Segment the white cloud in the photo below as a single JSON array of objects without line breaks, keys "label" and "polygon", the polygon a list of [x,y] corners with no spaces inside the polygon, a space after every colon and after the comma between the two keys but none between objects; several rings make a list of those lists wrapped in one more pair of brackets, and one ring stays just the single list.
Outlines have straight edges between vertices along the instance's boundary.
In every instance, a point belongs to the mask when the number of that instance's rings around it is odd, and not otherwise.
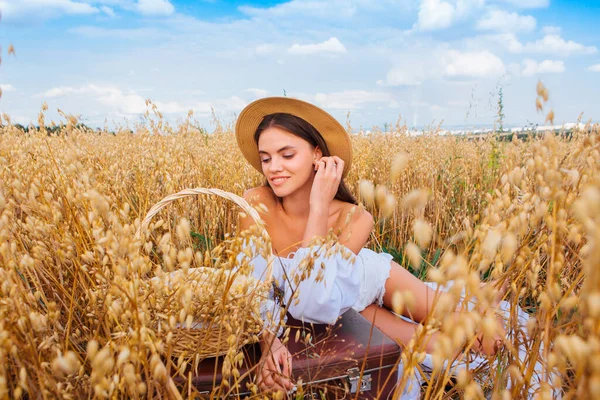
[{"label": "white cloud", "polygon": [[117,7],[149,16],[167,16],[173,14],[175,10],[169,0],[138,0],[134,4],[134,0],[0,0],[0,10],[2,10],[2,17],[8,20],[28,18],[32,17],[44,19],[60,17],[66,15],[86,15],[102,13],[110,17],[115,17],[114,7]]},{"label": "white cloud", "polygon": [[520,76],[522,73],[523,68],[522,64],[514,62],[512,62],[508,64],[506,68],[507,72],[508,73],[515,76]]},{"label": "white cloud", "polygon": [[327,94],[323,93],[318,93],[315,95],[313,100],[320,106],[327,109],[338,110],[353,110],[362,108],[369,103],[388,103],[393,99],[391,94],[384,92],[379,92],[359,90],[346,90],[348,91],[335,92]]},{"label": "white cloud", "polygon": [[564,61],[560,60],[545,60],[539,63],[534,60],[530,59],[524,59],[523,65],[522,76],[531,76],[540,74],[545,73],[561,73],[565,71]]},{"label": "white cloud", "polygon": [[384,80],[380,80],[376,85],[383,86],[393,86],[416,87],[431,79],[439,79],[444,77],[445,61],[442,56],[448,52],[444,45],[428,45],[426,48],[419,44],[406,48],[396,57],[392,68],[388,70]]},{"label": "white cloud", "polygon": [[41,93],[34,95],[34,97],[49,98],[53,98],[62,97],[69,94],[79,94],[83,93],[83,89],[81,88],[78,89],[71,87],[62,86],[60,87],[53,88]]},{"label": "white cloud", "polygon": [[256,46],[255,50],[257,54],[268,54],[273,52],[274,48],[274,46],[270,44],[262,44],[257,46]]},{"label": "white cloud", "polygon": [[[146,102],[146,98],[132,90],[123,90],[116,86],[110,85],[87,84],[79,87],[64,86],[53,88],[41,93],[34,95],[34,97],[46,99],[65,98],[73,98],[73,96],[83,96],[80,102],[89,101],[99,103],[106,107],[105,113],[114,113],[125,116],[138,115],[144,113],[147,109]],[[202,115],[209,115],[213,108],[218,111],[238,111],[245,107],[247,103],[242,99],[237,96],[233,96],[225,99],[218,99],[211,101],[199,101],[189,104],[184,104],[174,101],[162,102],[164,101],[153,100],[159,111],[166,114],[180,114],[184,115],[191,109],[196,113]]]},{"label": "white cloud", "polygon": [[[408,68],[405,66],[403,67],[396,67],[389,70],[387,74],[385,83],[390,86],[417,86],[421,84],[426,78],[425,71],[419,68],[418,69]],[[384,81],[379,81],[381,85]]]},{"label": "white cloud", "polygon": [[549,6],[550,2],[550,0],[503,0],[503,1],[519,8],[545,8]]},{"label": "white cloud", "polygon": [[430,30],[443,29],[449,27],[453,22],[455,10],[453,6],[448,2],[436,0],[423,0],[421,4],[416,27],[422,30]]},{"label": "white cloud", "polygon": [[489,51],[471,52],[461,52],[452,50],[447,52],[443,58],[445,65],[445,75],[451,77],[484,77],[501,75],[505,72],[505,68],[501,59]]},{"label": "white cloud", "polygon": [[414,107],[416,108],[421,107],[427,108],[433,111],[437,111],[444,110],[445,108],[437,104],[433,104],[425,101],[412,101],[408,103],[409,106]]},{"label": "white cloud", "polygon": [[100,10],[108,16],[112,18],[113,17],[116,15],[113,9],[107,6],[100,6]]},{"label": "white cloud", "polygon": [[0,90],[2,90],[2,92],[10,92],[15,91],[15,89],[13,85],[9,84],[0,84]]},{"label": "white cloud", "polygon": [[50,89],[42,93],[35,95],[35,97],[46,98],[58,98],[76,95],[87,95],[92,96],[97,101],[101,103],[126,114],[140,114],[146,111],[145,98],[133,91],[123,91],[117,87],[111,86],[89,84],[84,86],[78,87],[63,86]]},{"label": "white cloud", "polygon": [[573,54],[594,54],[597,52],[597,48],[593,46],[588,46],[569,40],[567,41],[560,36],[555,34],[545,36],[541,39],[534,42],[526,43],[523,47],[522,52],[544,53],[553,54],[560,56],[567,56]]},{"label": "white cloud", "polygon": [[172,4],[167,0],[139,0],[136,6],[137,9],[141,14],[151,16],[167,16],[173,14],[175,10]]},{"label": "white cloud", "polygon": [[[424,50],[417,48],[408,51],[412,56],[398,61],[397,65],[389,70],[385,79],[377,82],[378,86],[403,86],[407,87],[418,86],[429,80],[436,80],[442,83],[459,83],[464,80],[460,78],[477,78],[495,77],[503,74],[506,70],[503,61],[496,55],[486,50],[480,51],[465,51],[449,50],[441,46]],[[449,80],[446,78],[458,78]]]},{"label": "white cloud", "polygon": [[254,96],[252,97],[259,98],[266,97],[268,93],[268,91],[263,89],[254,88],[250,88],[245,91],[250,93]]},{"label": "white cloud", "polygon": [[165,33],[157,29],[153,28],[110,29],[93,26],[81,26],[68,29],[68,32],[87,37],[92,38],[131,39],[148,39],[152,38],[165,37]]},{"label": "white cloud", "polygon": [[347,51],[343,44],[335,37],[331,37],[331,38],[321,43],[315,44],[301,45],[296,43],[289,48],[288,51],[291,54],[304,54],[327,53],[346,53]]},{"label": "white cloud", "polygon": [[527,15],[520,15],[514,12],[509,12],[501,10],[493,10],[489,12],[481,19],[477,22],[476,27],[481,30],[493,30],[503,32],[519,32],[521,31],[526,32],[533,31],[536,26],[536,20],[534,17]]},{"label": "white cloud", "polygon": [[548,35],[553,35],[551,34],[557,35],[561,33],[562,29],[561,27],[557,26],[544,26],[541,31],[542,31],[543,34]]},{"label": "white cloud", "polygon": [[577,54],[595,54],[599,50],[594,46],[588,46],[569,40],[563,39],[560,35],[554,34],[546,34],[543,38],[533,42],[521,43],[515,34],[511,33],[503,33],[501,34],[489,35],[484,38],[502,46],[512,53],[524,53],[547,54],[552,54],[556,56],[567,56]]},{"label": "white cloud", "polygon": [[0,0],[0,10],[2,10],[2,17],[8,20],[15,19],[36,17],[37,18],[49,18],[58,17],[64,15],[79,15],[94,14],[101,11],[97,8],[85,2],[70,0],[21,0],[17,1],[5,0]]},{"label": "white cloud", "polygon": [[482,47],[487,48],[493,47],[500,46],[506,49],[512,53],[519,53],[523,51],[523,45],[514,33],[500,33],[496,34],[484,35],[474,38],[468,40],[471,44],[473,46],[480,48]]},{"label": "white cloud", "polygon": [[600,64],[597,64],[593,65],[589,67],[588,66],[588,71],[595,72],[600,72]]},{"label": "white cloud", "polygon": [[473,9],[480,7],[484,4],[484,0],[456,0],[452,1],[436,0],[421,0],[417,21],[412,28],[423,31],[438,30],[448,28],[456,22],[468,16]]}]

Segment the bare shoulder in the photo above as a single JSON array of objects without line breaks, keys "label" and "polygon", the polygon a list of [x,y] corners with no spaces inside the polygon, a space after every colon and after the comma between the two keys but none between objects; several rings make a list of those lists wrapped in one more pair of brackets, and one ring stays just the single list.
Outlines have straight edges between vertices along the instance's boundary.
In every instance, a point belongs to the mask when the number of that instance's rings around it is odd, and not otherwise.
[{"label": "bare shoulder", "polygon": [[262,203],[268,206],[275,201],[275,196],[271,188],[264,186],[260,186],[246,190],[243,194],[243,198],[247,200],[251,205],[257,205]]},{"label": "bare shoulder", "polygon": [[362,206],[358,206],[350,203],[342,203],[339,216],[338,215],[336,226],[339,232],[337,232],[339,243],[344,245],[356,254],[366,245],[372,230],[374,224],[372,215],[366,210]]},{"label": "bare shoulder", "polygon": [[[275,202],[275,198],[272,190],[268,187],[260,186],[262,187],[257,187],[246,190],[243,194],[243,198],[253,207],[263,204],[267,207],[267,210],[271,209]],[[242,214],[240,218],[239,226],[241,231],[245,230],[254,224],[254,220],[248,215]],[[268,224],[268,213],[260,215]]]},{"label": "bare shoulder", "polygon": [[374,223],[373,217],[364,207],[345,202],[339,202],[340,211],[336,225],[341,229],[359,227],[370,231]]}]

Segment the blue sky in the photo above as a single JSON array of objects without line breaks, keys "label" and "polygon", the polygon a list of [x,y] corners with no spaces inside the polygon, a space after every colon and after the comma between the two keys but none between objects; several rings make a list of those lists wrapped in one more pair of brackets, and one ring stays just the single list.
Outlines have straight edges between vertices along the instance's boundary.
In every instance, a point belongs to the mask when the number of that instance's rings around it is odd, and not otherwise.
[{"label": "blue sky", "polygon": [[[512,0],[294,0],[290,1],[78,0],[0,0],[0,44],[2,48],[0,112],[8,113],[16,123],[35,122],[42,103],[47,101],[49,119],[60,120],[57,109],[80,116],[91,126],[138,121],[146,109],[145,99],[150,98],[170,121],[183,119],[191,108],[199,122],[211,130],[211,110],[225,123],[234,121],[236,114],[249,102],[259,97],[284,94],[318,104],[344,122],[349,114],[354,128],[395,123],[400,116],[410,126],[435,125],[473,127],[491,126],[495,119],[498,87],[503,87],[506,126],[544,123],[544,116],[535,111],[535,85],[540,78],[550,91],[550,103],[558,123],[573,122],[583,113],[583,119],[600,120],[600,33],[594,23],[600,16],[600,1]],[[16,58],[5,53],[10,43],[16,48]]]}]

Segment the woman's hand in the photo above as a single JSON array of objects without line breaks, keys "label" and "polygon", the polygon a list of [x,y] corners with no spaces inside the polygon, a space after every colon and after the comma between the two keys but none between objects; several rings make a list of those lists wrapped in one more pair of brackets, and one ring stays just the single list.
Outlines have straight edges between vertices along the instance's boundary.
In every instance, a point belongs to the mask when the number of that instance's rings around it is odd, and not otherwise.
[{"label": "woman's hand", "polygon": [[328,225],[329,207],[338,190],[344,168],[344,161],[340,158],[336,156],[330,157],[323,157],[314,163],[316,172],[311,190],[309,202],[309,215],[301,246],[308,246],[315,236],[326,236],[328,231]]},{"label": "woman's hand", "polygon": [[337,193],[344,169],[344,161],[335,155],[330,157],[323,157],[316,162],[315,166],[316,174],[313,183],[310,196],[310,211],[324,212],[327,211],[331,202]]},{"label": "woman's hand", "polygon": [[287,348],[279,339],[273,336],[266,336],[261,342],[262,358],[258,373],[258,382],[259,388],[263,391],[283,391],[285,394],[295,386],[291,381],[292,363],[292,357]]}]

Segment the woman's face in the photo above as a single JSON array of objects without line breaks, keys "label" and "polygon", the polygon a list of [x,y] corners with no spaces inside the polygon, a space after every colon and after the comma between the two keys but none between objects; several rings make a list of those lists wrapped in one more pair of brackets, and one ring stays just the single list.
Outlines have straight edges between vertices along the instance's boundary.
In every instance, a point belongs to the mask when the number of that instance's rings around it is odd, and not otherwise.
[{"label": "woman's face", "polygon": [[261,132],[258,142],[259,155],[261,159],[262,170],[276,196],[285,197],[307,184],[314,174],[314,161],[321,157],[321,151],[303,139],[288,132],[278,127],[270,127]]}]

